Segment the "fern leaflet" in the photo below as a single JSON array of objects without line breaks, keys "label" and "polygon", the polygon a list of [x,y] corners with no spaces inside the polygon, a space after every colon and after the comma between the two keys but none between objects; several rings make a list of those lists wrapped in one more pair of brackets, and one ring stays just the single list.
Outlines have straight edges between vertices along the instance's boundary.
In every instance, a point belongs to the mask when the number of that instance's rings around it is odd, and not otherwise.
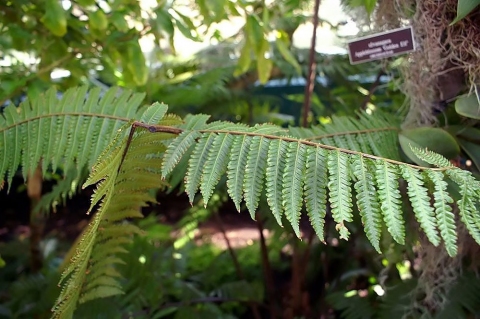
[{"label": "fern leaflet", "polygon": [[278,224],[282,226],[282,216],[283,212],[282,199],[282,176],[285,166],[285,156],[287,149],[287,143],[281,140],[274,140],[270,142],[267,159],[266,179],[267,201],[274,216]]},{"label": "fern leaflet", "polygon": [[398,173],[396,168],[387,162],[376,162],[376,182],[378,189],[378,195],[381,205],[380,205],[384,218],[388,230],[396,242],[404,245],[405,230],[401,207],[399,186],[398,183]]},{"label": "fern leaflet", "polygon": [[214,190],[214,188],[220,179],[220,177],[226,170],[229,152],[233,140],[233,136],[228,134],[220,134],[216,136],[215,135],[212,147],[209,151],[206,163],[203,169],[203,172],[200,189],[206,206],[208,201]]},{"label": "fern leaflet", "polygon": [[192,154],[191,159],[189,163],[185,180],[186,190],[191,204],[193,203],[194,197],[199,187],[202,175],[202,170],[207,160],[207,156],[210,149],[213,143],[215,135],[214,133],[208,133],[207,138],[202,139],[196,144]]},{"label": "fern leaflet", "polygon": [[289,143],[286,158],[285,166],[286,168],[283,174],[283,188],[282,192],[283,204],[285,208],[285,214],[288,220],[293,227],[295,234],[300,238],[299,220],[300,222],[300,212],[302,207],[303,189],[303,178],[305,171],[305,145],[298,143]]},{"label": "fern leaflet", "polygon": [[310,221],[317,235],[321,241],[324,241],[324,220],[327,209],[327,198],[325,185],[327,184],[327,167],[326,163],[327,151],[319,147],[307,147],[305,179],[304,186],[305,202]]},{"label": "fern leaflet", "polygon": [[353,165],[354,173],[357,178],[357,180],[354,185],[357,195],[357,202],[363,226],[364,226],[367,237],[377,251],[380,252],[381,219],[382,218],[379,204],[377,200],[375,184],[375,177],[372,171],[371,164],[368,159],[365,159],[361,156],[356,156],[353,161]]},{"label": "fern leaflet", "polygon": [[252,137],[245,135],[241,136],[236,136],[232,148],[232,152],[236,156],[231,156],[229,162],[227,166],[227,190],[235,205],[238,211],[240,211],[240,204],[242,199],[243,189],[243,184],[245,169],[247,162],[248,153],[252,139]]},{"label": "fern leaflet", "polygon": [[444,175],[440,172],[428,170],[427,174],[431,181],[433,182],[435,190],[433,193],[434,199],[434,205],[437,222],[441,237],[443,238],[447,252],[451,256],[455,256],[457,252],[457,248],[456,241],[457,239],[454,214],[453,214],[451,206],[449,204],[453,203],[453,200],[446,191],[448,184],[443,179]]},{"label": "fern leaflet", "polygon": [[336,228],[339,232],[342,239],[348,239],[349,231],[344,222],[351,222],[353,218],[352,213],[352,196],[350,184],[350,177],[348,169],[348,162],[349,160],[348,155],[337,150],[329,152],[327,161],[329,174],[328,188],[330,192],[330,198],[329,196],[333,219],[337,224]]},{"label": "fern leaflet", "polygon": [[422,173],[406,165],[402,165],[401,168],[402,172],[402,176],[408,184],[407,192],[415,215],[420,225],[424,231],[427,237],[433,245],[438,246],[440,242],[440,240],[436,226],[437,225],[433,208],[429,204],[430,200],[427,189],[424,185]]},{"label": "fern leaflet", "polygon": [[263,185],[263,180],[266,168],[268,148],[269,140],[264,137],[258,136],[254,136],[249,150],[245,169],[244,186],[245,193],[244,194],[246,205],[253,219],[255,215]]}]

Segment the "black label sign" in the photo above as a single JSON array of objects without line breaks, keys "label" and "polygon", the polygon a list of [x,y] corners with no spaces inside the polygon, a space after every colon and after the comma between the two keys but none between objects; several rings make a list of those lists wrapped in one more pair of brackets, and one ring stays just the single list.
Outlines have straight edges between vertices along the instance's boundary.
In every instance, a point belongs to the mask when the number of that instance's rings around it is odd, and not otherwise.
[{"label": "black label sign", "polygon": [[349,55],[351,64],[356,64],[374,60],[382,59],[401,54],[411,52],[415,50],[415,45],[413,37],[413,30],[411,26],[405,28],[397,29],[369,36],[354,40],[348,43]]}]

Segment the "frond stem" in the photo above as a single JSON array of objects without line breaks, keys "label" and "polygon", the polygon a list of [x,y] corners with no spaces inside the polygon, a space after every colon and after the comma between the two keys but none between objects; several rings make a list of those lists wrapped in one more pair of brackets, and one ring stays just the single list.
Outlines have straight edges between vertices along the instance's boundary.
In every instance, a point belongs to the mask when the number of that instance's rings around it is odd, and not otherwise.
[{"label": "frond stem", "polygon": [[[373,155],[352,150],[332,146],[314,142],[303,139],[296,139],[291,137],[266,134],[261,134],[253,132],[223,130],[222,130],[212,130],[204,129],[197,132],[206,133],[228,134],[237,135],[243,135],[255,137],[256,136],[263,137],[272,140],[280,140],[288,142],[297,142],[305,145],[324,148],[328,150],[337,151],[348,154],[358,155],[375,160],[378,160],[390,163],[396,165],[406,165],[413,168],[421,170],[444,171],[451,169],[451,167],[432,168],[415,165]],[[159,132],[170,133],[178,135],[185,131],[182,129],[168,126],[147,124],[135,121],[133,125],[147,129],[152,133]]]},{"label": "frond stem", "polygon": [[307,141],[320,139],[333,137],[337,136],[352,135],[362,134],[369,133],[385,131],[399,131],[399,129],[395,127],[388,127],[384,128],[369,129],[350,131],[333,133],[329,134],[321,135],[305,138]]}]

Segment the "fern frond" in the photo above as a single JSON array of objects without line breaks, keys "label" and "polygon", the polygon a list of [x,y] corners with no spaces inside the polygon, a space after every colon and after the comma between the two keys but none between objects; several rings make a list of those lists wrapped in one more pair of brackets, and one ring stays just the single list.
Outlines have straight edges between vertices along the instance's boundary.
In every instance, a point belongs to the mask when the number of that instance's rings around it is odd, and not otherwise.
[{"label": "fern frond", "polygon": [[446,250],[450,256],[455,256],[457,252],[457,246],[456,241],[457,239],[455,222],[455,218],[450,205],[454,201],[447,192],[448,183],[443,180],[444,176],[441,172],[428,170],[427,175],[432,182],[435,189],[433,193],[434,201],[434,205],[438,228],[439,228],[441,236],[445,243]]},{"label": "fern frond", "polygon": [[303,188],[304,181],[302,180],[305,173],[305,160],[306,146],[301,143],[289,143],[285,163],[285,170],[283,174],[282,191],[282,196],[283,200],[282,203],[285,208],[285,215],[287,219],[293,227],[295,234],[300,238],[299,220],[300,222],[300,213],[302,208]]},{"label": "fern frond", "polygon": [[477,204],[478,204],[480,197],[478,191],[480,187],[479,181],[475,179],[470,172],[461,170],[457,168],[452,168],[446,172],[448,177],[458,185],[460,194],[460,198],[457,203],[461,219],[465,224],[469,232],[476,242],[480,244],[480,214],[478,214]]},{"label": "fern frond", "polygon": [[[447,165],[451,168],[446,171],[447,176],[459,186],[460,198],[457,203],[459,210],[461,219],[465,224],[469,232],[476,242],[480,244],[480,216],[478,212],[476,204],[480,199],[480,183],[470,172],[462,170],[453,166],[447,159],[440,155],[429,151],[416,148],[411,148],[417,156],[428,163],[436,166]],[[443,219],[447,224],[444,223],[444,232],[447,234],[455,230],[454,225],[451,224],[452,218],[451,214],[447,212],[443,213],[446,214]],[[454,242],[454,238],[450,237],[450,246]],[[446,230],[446,225],[450,226],[450,231]],[[446,198],[447,202],[448,202],[452,199]],[[457,250],[452,248],[452,252]]]},{"label": "fern frond", "polygon": [[353,220],[352,209],[352,196],[350,182],[351,184],[350,175],[348,169],[349,159],[348,155],[338,150],[329,152],[327,162],[329,175],[328,180],[328,188],[330,193],[329,200],[332,212],[332,217],[337,224],[336,228],[340,234],[340,238],[348,240],[349,231],[344,222],[350,222]]},{"label": "fern frond", "polygon": [[376,162],[376,183],[378,190],[378,195],[381,205],[380,205],[388,231],[392,236],[394,240],[400,244],[404,244],[405,233],[404,220],[403,220],[401,203],[400,199],[401,195],[399,189],[397,168],[387,162]]},{"label": "fern frond", "polygon": [[382,221],[382,217],[379,204],[377,200],[377,192],[375,186],[375,176],[372,172],[372,165],[368,159],[365,159],[361,156],[355,156],[353,160],[353,167],[354,175],[358,178],[354,185],[357,195],[357,203],[362,221],[367,237],[377,251],[381,253],[380,246],[380,241]]},{"label": "fern frond", "polygon": [[[324,221],[328,203],[341,238],[348,239],[349,231],[346,224],[353,220],[352,182],[355,186],[358,207],[367,236],[376,250],[380,250],[381,223],[385,222],[388,231],[399,244],[405,243],[405,223],[401,204],[400,177],[407,181],[406,190],[418,221],[432,243],[438,245],[440,240],[437,227],[452,253],[452,229],[455,233],[454,219],[450,218],[452,201],[441,183],[445,174],[456,175],[460,187],[467,183],[474,186],[471,192],[462,192],[464,199],[460,201],[462,218],[475,238],[479,237],[479,218],[472,211],[480,196],[480,183],[470,176],[467,181],[456,172],[457,168],[448,166],[436,169],[419,167],[365,153],[286,136],[282,130],[274,126],[258,126],[251,128],[223,122],[214,122],[196,130],[200,134],[195,142],[197,151],[189,160],[190,171],[187,175],[187,186],[190,196],[194,195],[200,182],[202,193],[207,200],[225,168],[225,164],[212,168],[205,168],[206,161],[213,163],[226,161],[227,191],[239,210],[243,198],[253,218],[263,191],[265,177],[265,191],[268,203],[276,220],[280,225],[284,214],[298,236],[298,223],[304,200],[310,221],[320,239],[323,239]],[[212,147],[213,141],[227,139],[225,135],[232,135],[231,149],[220,156],[226,160],[217,160],[217,147]],[[432,183],[437,187],[433,193],[424,185],[426,176],[436,177]],[[438,164],[451,165],[439,155],[427,153],[429,157]],[[358,125],[350,121],[340,121],[343,129]],[[344,137],[343,144],[357,147],[354,140]],[[206,147],[213,152],[203,160]],[[181,132],[178,139],[184,139]],[[212,169],[219,175],[213,175]]]},{"label": "fern frond", "polygon": [[[92,198],[91,209],[98,207],[97,211],[72,250],[73,254],[61,277],[63,288],[59,297],[53,308],[53,318],[71,318],[78,301],[82,303],[93,299],[110,296],[122,293],[118,273],[115,269],[116,265],[124,262],[116,255],[125,252],[122,246],[131,242],[133,235],[140,232],[136,226],[124,222],[125,218],[132,218],[141,217],[140,208],[150,202],[154,202],[155,198],[148,194],[150,189],[157,188],[161,185],[161,155],[165,150],[164,141],[172,138],[172,135],[167,133],[153,134],[145,130],[136,131],[129,145],[123,131],[119,133],[120,138],[113,139],[112,143],[100,157],[100,162],[93,167],[91,175],[85,185],[92,183],[97,183],[97,188]],[[159,121],[158,117],[151,113],[150,120]]]},{"label": "fern frond", "polygon": [[58,98],[56,91],[52,89],[41,95],[34,101],[26,100],[17,107],[9,106],[4,109],[0,121],[0,179],[5,178],[10,185],[15,171],[21,166],[24,178],[42,162],[42,169],[44,174],[50,167],[54,170],[60,166],[67,171],[72,166],[79,171],[85,166],[90,167],[117,133],[118,129],[132,120],[140,120],[144,114],[153,121],[166,111],[166,106],[154,105],[147,108],[138,109],[143,99],[145,94],[133,94],[132,92],[115,88],[110,89],[103,94],[99,88],[88,90],[87,86],[67,90],[62,97]]}]

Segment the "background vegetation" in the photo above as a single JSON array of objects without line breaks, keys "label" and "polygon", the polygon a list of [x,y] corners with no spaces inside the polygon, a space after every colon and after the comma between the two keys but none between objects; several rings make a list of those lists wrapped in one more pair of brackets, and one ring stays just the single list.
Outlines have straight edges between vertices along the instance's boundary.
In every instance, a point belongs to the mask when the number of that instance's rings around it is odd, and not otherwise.
[{"label": "background vegetation", "polygon": [[[167,103],[170,111],[179,115],[209,113],[213,120],[228,120],[250,124],[270,122],[286,127],[321,125],[319,136],[342,130],[338,116],[357,116],[357,112],[384,113],[391,122],[399,142],[393,150],[404,161],[424,164],[410,152],[409,144],[425,147],[447,156],[456,165],[476,173],[480,165],[478,117],[478,45],[460,46],[461,39],[480,39],[478,1],[444,1],[439,11],[435,1],[396,1],[393,9],[387,1],[344,1],[345,10],[356,20],[362,33],[393,28],[406,23],[414,25],[421,49],[410,55],[379,62],[352,66],[345,55],[329,55],[291,46],[296,29],[315,18],[316,2],[303,0],[275,1],[158,1],[147,4],[125,0],[97,1],[24,0],[0,2],[0,63],[0,106],[17,105],[24,99],[40,100],[41,92],[54,86],[62,94],[70,87],[85,84],[97,88],[101,96],[111,85],[146,93],[137,97],[138,104]],[[478,275],[478,246],[463,228],[457,228],[459,255],[450,258],[443,247],[433,247],[417,230],[416,221],[407,222],[406,246],[396,244],[390,237],[382,236],[382,254],[378,254],[363,234],[361,220],[353,220],[349,243],[339,239],[333,220],[326,218],[325,243],[321,243],[304,217],[300,223],[302,241],[297,239],[292,228],[279,228],[264,202],[260,204],[254,223],[243,205],[239,216],[225,189],[216,189],[206,209],[199,198],[189,205],[182,186],[183,174],[175,174],[156,195],[159,204],[143,208],[145,218],[136,223],[146,232],[129,244],[117,271],[123,275],[123,295],[95,300],[81,305],[74,316],[78,318],[430,318],[467,318],[480,314],[480,283]],[[86,224],[88,203],[93,188],[80,189],[93,162],[73,169],[67,159],[62,167],[7,173],[7,182],[1,194],[0,263],[0,318],[47,318],[58,294],[59,270],[72,243]],[[209,40],[209,46],[190,57],[183,47],[176,47],[178,36],[194,41]],[[226,21],[239,21],[238,31],[228,36],[222,32]],[[336,31],[341,27],[320,19],[317,23]],[[433,21],[422,21],[418,16],[436,19],[435,32],[429,29]],[[452,102],[455,97],[467,92],[472,94]],[[151,47],[146,55],[141,44]],[[412,211],[405,200],[404,211]],[[307,134],[298,127],[296,135]]]}]

